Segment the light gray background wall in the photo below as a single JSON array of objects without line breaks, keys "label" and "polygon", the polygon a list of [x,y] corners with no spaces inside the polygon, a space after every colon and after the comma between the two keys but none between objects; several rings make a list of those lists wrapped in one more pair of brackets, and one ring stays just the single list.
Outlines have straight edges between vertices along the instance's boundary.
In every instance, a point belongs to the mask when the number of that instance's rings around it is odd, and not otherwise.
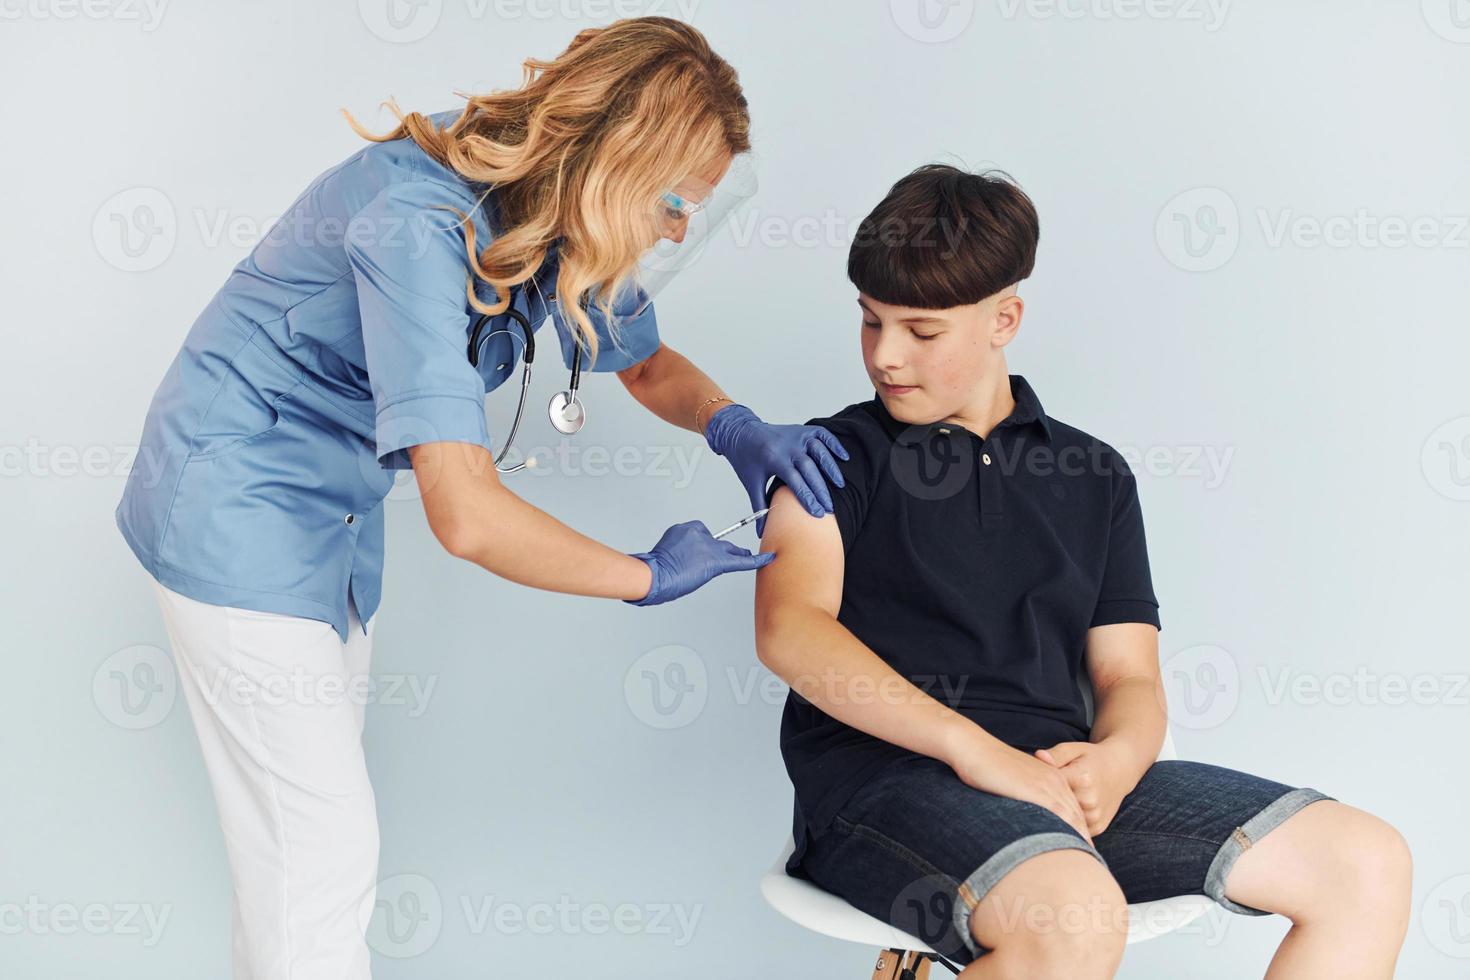
[{"label": "light gray background wall", "polygon": [[[0,975],[18,978],[227,977],[230,886],[213,801],[146,578],[114,528],[113,511],[150,396],[189,325],[230,269],[310,178],[362,145],[336,113],[342,105],[382,129],[381,98],[430,112],[457,104],[450,91],[516,85],[521,57],[554,55],[579,28],[623,14],[672,13],[689,17],[740,70],[752,107],[762,186],[753,210],[659,299],[663,336],[768,419],[801,421],[868,397],[844,258],[850,229],[902,172],[931,159],[1004,166],[1033,194],[1043,219],[1042,247],[1010,368],[1030,378],[1049,412],[1135,454],[1165,628],[1160,639],[1182,754],[1316,787],[1389,818],[1416,853],[1415,913],[1399,975],[1426,979],[1470,974],[1470,853],[1467,849],[1465,557],[1470,541],[1470,394],[1467,390],[1470,9],[1446,0],[1058,0],[785,3],[564,0],[378,0],[333,4],[1,0],[6,148],[0,510],[5,515],[3,740],[0,762]],[[871,953],[802,931],[765,908],[755,886],[788,831],[789,790],[776,745],[781,692],[753,658],[750,577],[726,577],[678,604],[649,609],[522,590],[443,554],[406,484],[390,504],[388,562],[366,741],[384,831],[375,970],[382,978],[867,976]],[[543,508],[624,551],[646,549],[669,523],[696,518],[718,527],[748,512],[726,462],[642,410],[605,374],[586,381],[592,421],[577,439],[557,441],[537,408],[523,441],[566,453],[513,485]],[[1288,923],[1216,913],[1189,931],[1128,949],[1124,977],[1258,976]],[[659,714],[642,674],[678,661],[694,687],[673,715]],[[489,399],[492,432],[503,431],[509,389]],[[559,383],[553,361],[539,377],[535,406]],[[408,930],[409,891],[428,915]]]}]

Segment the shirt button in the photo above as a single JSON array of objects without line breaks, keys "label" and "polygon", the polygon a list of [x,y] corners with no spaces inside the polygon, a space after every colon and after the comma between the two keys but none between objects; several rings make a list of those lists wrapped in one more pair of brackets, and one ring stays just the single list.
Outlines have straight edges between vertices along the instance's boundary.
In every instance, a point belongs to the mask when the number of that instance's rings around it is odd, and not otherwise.
[{"label": "shirt button", "polygon": [[355,515],[349,512],[344,519],[345,523],[350,526],[354,524],[355,520]]},{"label": "shirt button", "polygon": [[990,465],[991,460],[987,452],[982,455],[982,460],[985,465]]}]

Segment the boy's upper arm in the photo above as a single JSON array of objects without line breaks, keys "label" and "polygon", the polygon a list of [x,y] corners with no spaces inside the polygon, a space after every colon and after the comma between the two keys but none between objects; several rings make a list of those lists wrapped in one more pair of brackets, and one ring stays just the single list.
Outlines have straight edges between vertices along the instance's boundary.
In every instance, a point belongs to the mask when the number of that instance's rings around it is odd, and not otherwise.
[{"label": "boy's upper arm", "polygon": [[1130,622],[1109,624],[1090,628],[1086,634],[1085,653],[1088,675],[1095,693],[1104,691],[1118,680],[1128,676],[1159,677],[1158,640],[1159,631],[1149,623]]},{"label": "boy's upper arm", "polygon": [[814,418],[806,423],[824,425],[840,442],[850,457],[845,460],[833,455],[844,482],[842,488],[828,482],[835,514],[814,519],[780,478],[774,478],[766,494],[770,512],[767,516],[760,550],[777,552],[778,558],[757,572],[757,624],[780,604],[797,603],[817,606],[835,617],[841,605],[846,554],[866,516],[867,505],[875,479],[873,460],[878,455],[878,431],[846,419]]},{"label": "boy's upper arm", "polygon": [[782,605],[795,604],[814,606],[836,616],[840,607],[844,574],[845,556],[840,532],[832,515],[816,518],[809,514],[789,488],[783,485],[772,496],[760,550],[777,552],[777,559],[758,570],[756,576],[756,613],[758,630],[763,618]]}]

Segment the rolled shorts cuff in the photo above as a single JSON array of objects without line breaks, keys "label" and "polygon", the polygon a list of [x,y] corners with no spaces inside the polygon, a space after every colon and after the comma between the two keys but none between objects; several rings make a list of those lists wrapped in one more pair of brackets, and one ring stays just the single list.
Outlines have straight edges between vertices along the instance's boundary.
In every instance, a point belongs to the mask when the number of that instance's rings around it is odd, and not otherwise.
[{"label": "rolled shorts cuff", "polygon": [[1224,895],[1225,885],[1229,873],[1239,856],[1267,833],[1306,805],[1319,800],[1335,799],[1312,788],[1296,788],[1280,796],[1234,830],[1217,852],[1207,872],[1204,888],[1205,894],[1229,911],[1242,915],[1263,916],[1271,913],[1233,902]]},{"label": "rolled shorts cuff", "polygon": [[997,851],[957,887],[957,900],[953,902],[953,925],[971,955],[978,958],[985,950],[975,942],[969,927],[970,916],[989,891],[1007,874],[1025,860],[1043,852],[1066,849],[1079,849],[1091,854],[1106,867],[1106,862],[1097,850],[1078,835],[1057,831],[1049,831],[1029,835],[1016,840]]}]

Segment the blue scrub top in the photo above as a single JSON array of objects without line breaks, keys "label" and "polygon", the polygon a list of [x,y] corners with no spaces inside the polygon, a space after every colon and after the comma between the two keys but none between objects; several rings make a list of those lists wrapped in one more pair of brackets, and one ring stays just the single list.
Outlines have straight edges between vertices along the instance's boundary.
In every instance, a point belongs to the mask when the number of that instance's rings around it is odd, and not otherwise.
[{"label": "blue scrub top", "polygon": [[[494,192],[476,209],[483,186],[467,182],[407,139],[370,144],[316,178],[231,274],[191,327],[150,403],[137,455],[114,518],[140,563],[163,585],[197,600],[326,621],[347,641],[349,594],[364,624],[380,605],[385,500],[397,469],[410,468],[407,446],[436,441],[468,441],[494,452],[485,419],[484,395],[512,375],[522,344],[496,329],[520,330],[507,313],[493,318],[483,327],[478,369],[467,360],[468,335],[479,316],[464,296],[469,264],[463,230],[445,204],[473,217],[478,251],[493,237]],[[652,304],[636,317],[622,319],[616,343],[598,310],[588,310],[600,339],[599,357],[583,371],[621,371],[649,357],[660,343]],[[575,334],[555,303],[555,250],[533,279],[512,289],[512,303],[537,329],[548,315],[548,298],[565,365],[570,366]],[[458,109],[430,115],[441,126],[456,120]],[[493,290],[476,280],[477,296],[492,302]]]}]

